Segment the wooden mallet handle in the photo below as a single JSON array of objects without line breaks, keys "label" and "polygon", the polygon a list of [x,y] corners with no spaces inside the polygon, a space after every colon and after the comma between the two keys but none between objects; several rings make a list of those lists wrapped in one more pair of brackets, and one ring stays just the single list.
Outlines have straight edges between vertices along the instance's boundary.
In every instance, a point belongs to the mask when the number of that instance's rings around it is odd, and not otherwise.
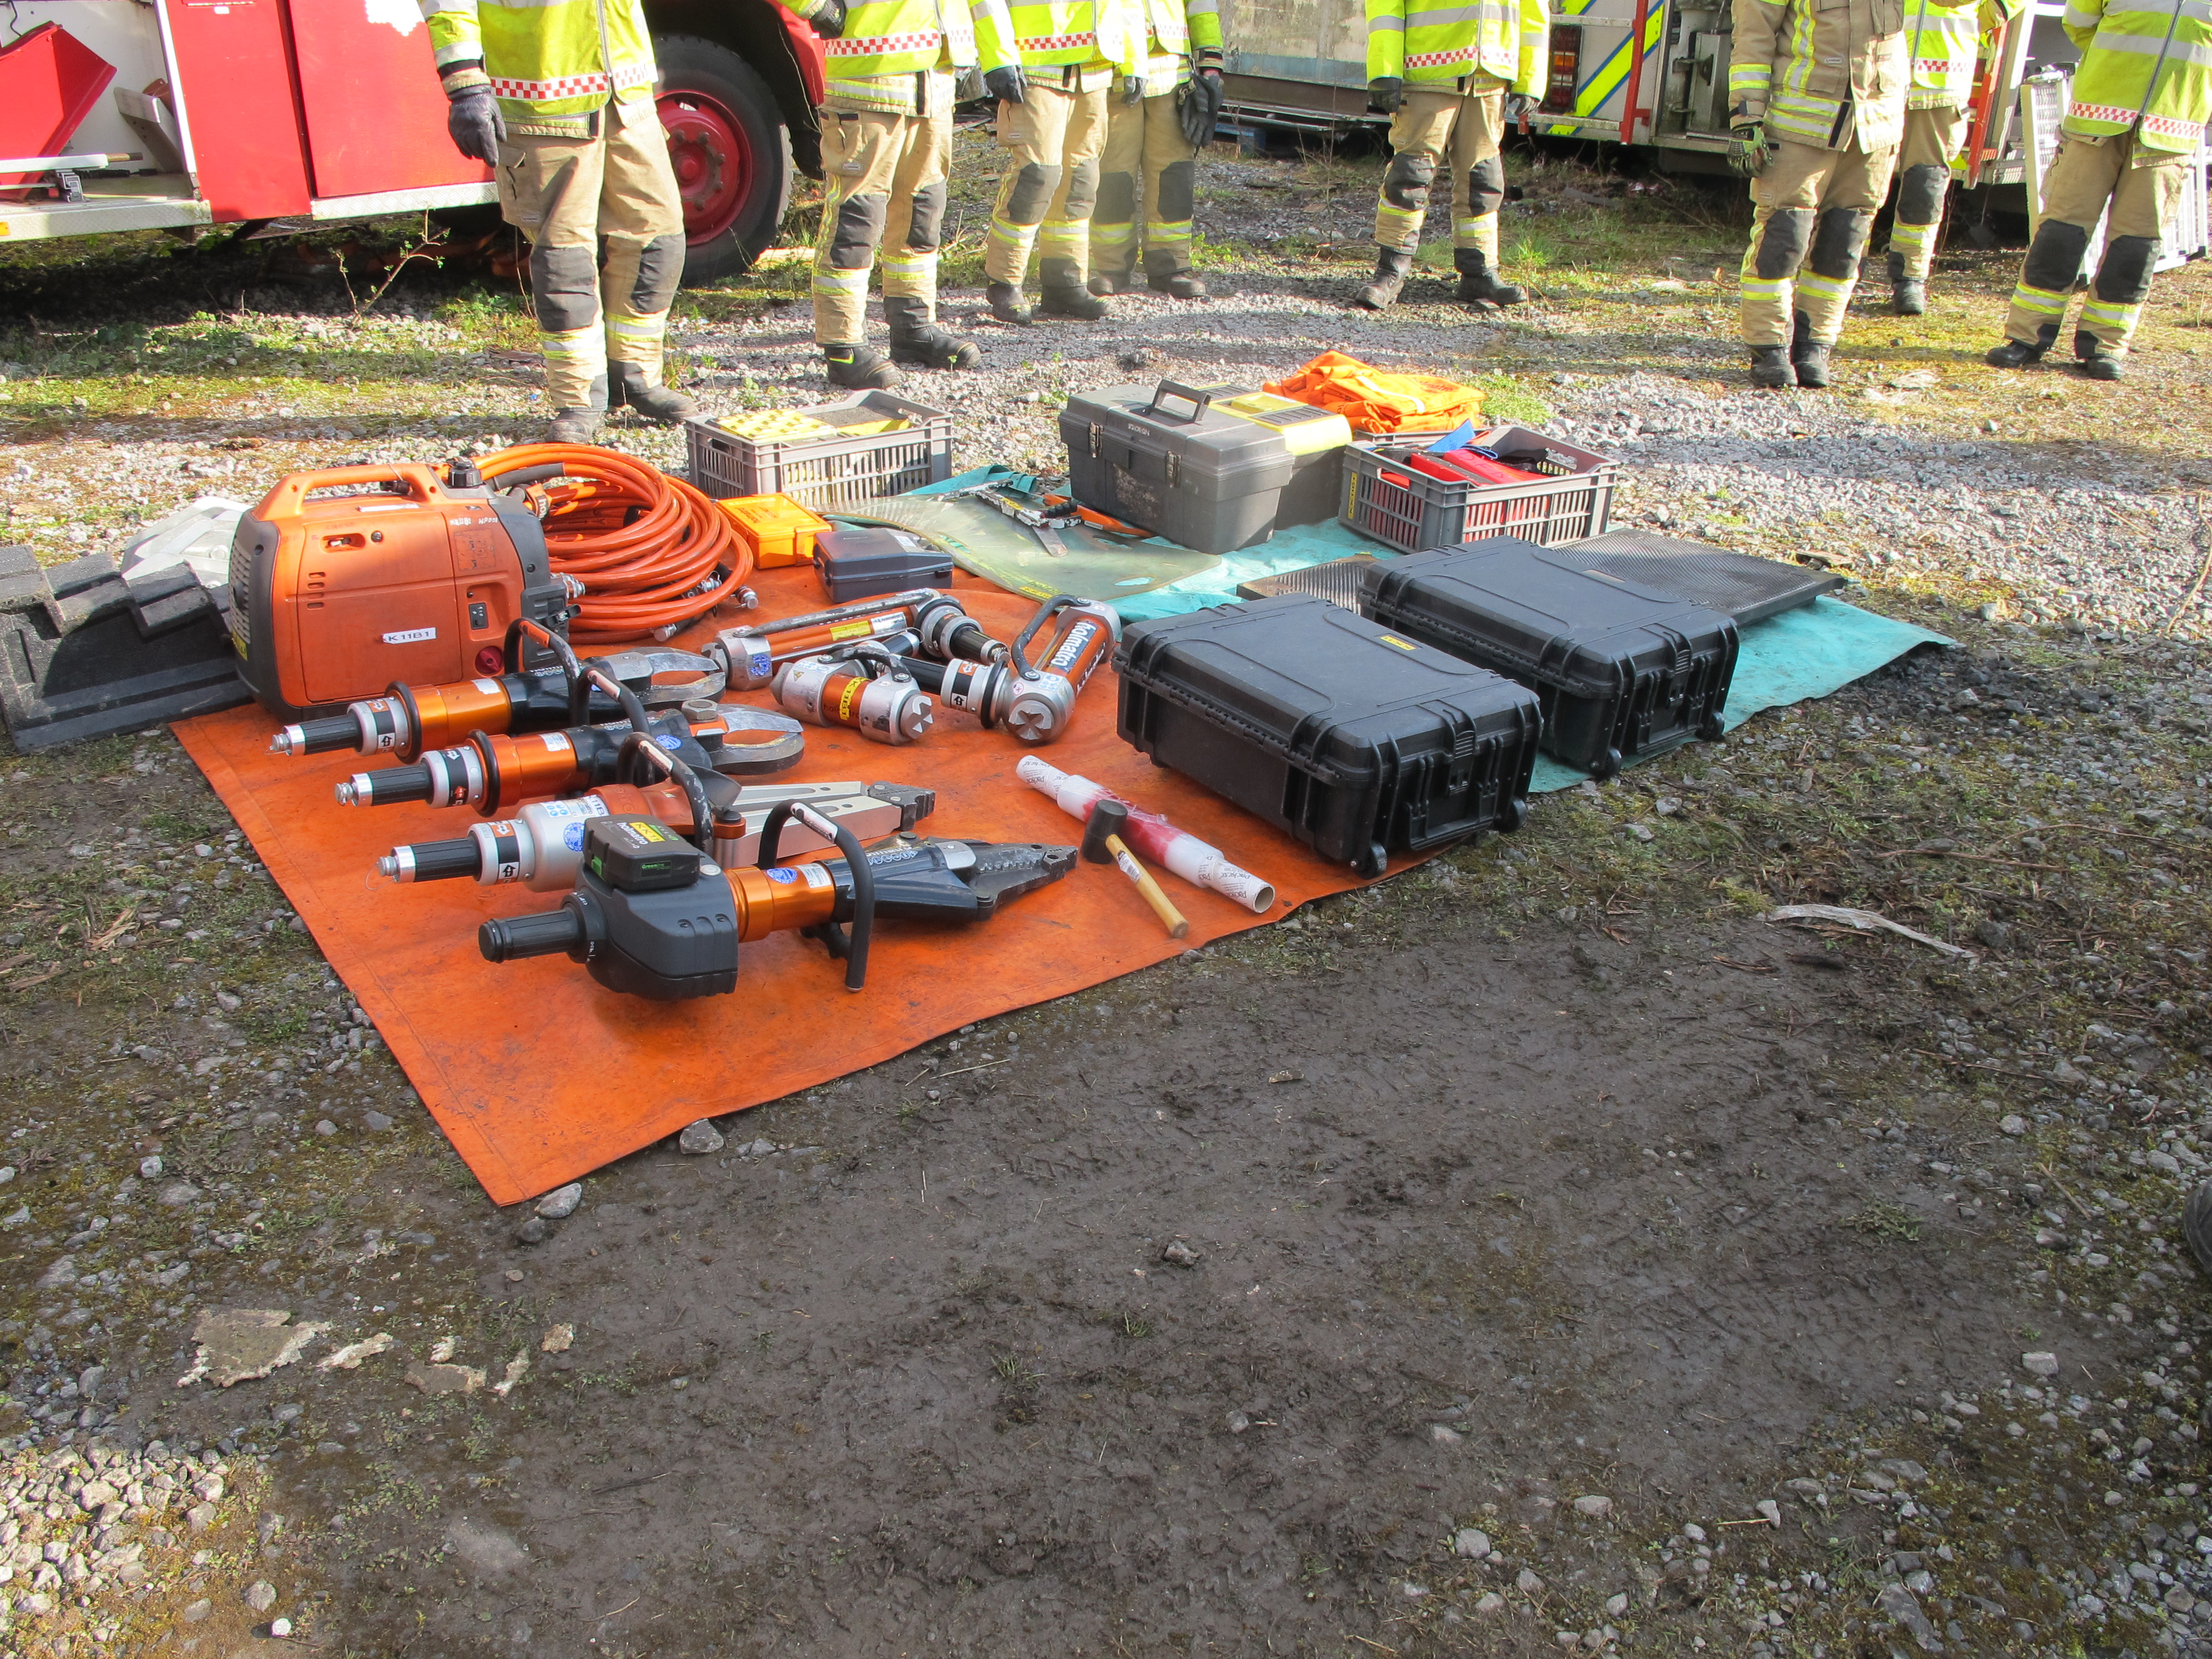
[{"label": "wooden mallet handle", "polygon": [[1164,925],[1170,937],[1180,939],[1187,935],[1189,925],[1162,890],[1156,879],[1146,871],[1117,835],[1108,835],[1104,843],[1120,868],[1130,879]]}]

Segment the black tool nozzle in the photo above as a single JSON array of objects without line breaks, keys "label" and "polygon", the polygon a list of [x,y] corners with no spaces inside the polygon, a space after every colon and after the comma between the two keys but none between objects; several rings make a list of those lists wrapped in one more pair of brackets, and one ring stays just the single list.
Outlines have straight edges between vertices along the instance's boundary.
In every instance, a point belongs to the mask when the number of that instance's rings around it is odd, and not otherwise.
[{"label": "black tool nozzle", "polygon": [[295,755],[318,754],[359,747],[362,728],[351,713],[300,722],[283,729],[272,747],[276,751]]},{"label": "black tool nozzle", "polygon": [[428,764],[417,762],[371,772],[357,774],[337,785],[337,799],[342,805],[380,805],[402,802],[428,801],[433,794],[433,779]]},{"label": "black tool nozzle", "polygon": [[565,907],[547,913],[485,921],[478,929],[478,949],[486,960],[494,963],[567,952],[586,941],[584,921],[574,910]]},{"label": "black tool nozzle", "polygon": [[477,877],[482,873],[483,854],[473,837],[404,845],[395,848],[392,854],[379,860],[380,872],[394,880],[412,883]]}]

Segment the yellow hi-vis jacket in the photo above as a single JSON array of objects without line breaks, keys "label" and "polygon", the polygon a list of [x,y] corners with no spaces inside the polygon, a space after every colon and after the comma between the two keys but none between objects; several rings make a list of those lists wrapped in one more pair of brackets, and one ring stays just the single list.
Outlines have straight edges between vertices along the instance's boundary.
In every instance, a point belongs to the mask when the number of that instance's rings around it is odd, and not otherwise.
[{"label": "yellow hi-vis jacket", "polygon": [[1911,79],[1907,107],[1917,109],[1963,107],[1970,97],[1982,40],[1996,33],[2021,9],[2025,0],[1983,0],[1972,9],[1952,0],[1905,0],[1905,32]]},{"label": "yellow hi-vis jacket", "polygon": [[1455,82],[1479,72],[1506,82],[1516,92],[1537,97],[1547,89],[1549,26],[1546,0],[1467,0],[1437,4],[1435,0],[1365,0],[1368,79],[1398,78],[1414,85]]},{"label": "yellow hi-vis jacket", "polygon": [[[1200,67],[1219,68],[1224,58],[1218,0],[1123,0],[1132,14],[1142,17],[1144,38],[1138,44],[1139,72],[1144,76],[1147,97],[1168,93],[1189,80],[1194,61]],[[1133,21],[1132,37],[1138,32]]]},{"label": "yellow hi-vis jacket", "polygon": [[2212,6],[2204,0],[2069,0],[2061,22],[2083,55],[2072,82],[2072,102],[2062,130],[2089,136],[2118,134],[2140,125],[2138,144],[2144,149],[2192,153],[2204,137],[2207,121],[2212,118]]},{"label": "yellow hi-vis jacket", "polygon": [[510,131],[531,136],[580,136],[591,129],[592,115],[611,99],[649,99],[658,72],[641,0],[421,0],[436,64],[449,92],[489,83]]},{"label": "yellow hi-vis jacket", "polygon": [[1899,143],[1910,80],[1902,0],[1733,0],[1734,35],[1729,81],[1732,125],[1762,123],[1770,136],[1825,149],[1875,151]]},{"label": "yellow hi-vis jacket", "polygon": [[[838,107],[872,109],[895,113],[921,113],[929,94],[915,86],[914,78],[934,70],[954,75],[979,63],[976,21],[994,12],[1004,15],[1003,0],[855,0],[847,12],[842,38],[823,41],[827,103]],[[811,17],[820,7],[821,0],[777,0],[801,17]]]},{"label": "yellow hi-vis jacket", "polygon": [[986,70],[1018,64],[1025,70],[1109,65],[1127,75],[1138,73],[1137,58],[1142,49],[1144,21],[1130,0],[1014,0],[1000,15],[979,18],[978,42],[981,67]]}]

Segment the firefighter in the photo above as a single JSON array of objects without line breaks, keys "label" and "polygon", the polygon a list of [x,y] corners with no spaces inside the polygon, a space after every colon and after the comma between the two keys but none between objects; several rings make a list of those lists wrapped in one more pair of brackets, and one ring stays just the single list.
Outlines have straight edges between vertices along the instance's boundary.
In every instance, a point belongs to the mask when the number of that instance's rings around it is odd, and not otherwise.
[{"label": "firefighter", "polygon": [[1505,195],[1500,145],[1506,121],[1523,119],[1546,84],[1548,38],[1546,0],[1484,0],[1427,11],[1409,9],[1408,0],[1365,0],[1370,106],[1393,118],[1389,137],[1394,153],[1384,175],[1376,210],[1377,265],[1374,276],[1354,295],[1359,307],[1383,310],[1397,300],[1413,264],[1437,167],[1449,157],[1457,197],[1452,206],[1454,254],[1461,302],[1502,306],[1520,303],[1526,294],[1498,276],[1498,213]]},{"label": "firefighter", "polygon": [[1040,308],[1051,314],[1086,320],[1104,317],[1109,307],[1087,287],[1089,220],[1095,206],[1106,133],[1108,88],[1138,78],[1134,57],[1143,42],[1130,43],[1125,0],[1013,0],[1011,8],[979,19],[980,52],[987,88],[999,101],[996,133],[1008,156],[986,244],[987,296],[994,318],[1024,326],[1033,319],[1022,289],[1033,246],[1040,263]]},{"label": "firefighter", "polygon": [[1968,125],[1966,105],[1976,71],[1981,40],[2017,14],[2024,0],[1983,0],[1976,9],[1927,0],[1906,0],[1905,37],[1911,78],[1897,167],[1898,191],[1887,257],[1893,310],[1897,315],[1922,316],[1954,160],[1962,151]]},{"label": "firefighter", "polygon": [[1767,389],[1829,385],[1829,351],[1839,334],[1875,211],[1886,199],[1901,137],[1909,79],[1901,8],[1893,0],[1733,0],[1734,39],[1729,82],[1733,166],[1749,177],[1755,219],[1740,277],[1740,333],[1751,353],[1753,384]]},{"label": "firefighter", "polygon": [[[818,116],[827,192],[814,254],[813,295],[815,331],[831,385],[851,389],[890,387],[900,379],[896,363],[947,370],[973,368],[980,360],[979,349],[936,321],[937,275],[945,212],[955,89],[959,71],[977,64],[975,32],[968,0],[784,0],[825,40],[826,95]],[[888,232],[896,251],[884,258],[883,293],[890,345],[889,358],[865,343],[866,289],[878,248]],[[1002,0],[975,0],[975,13],[1000,6]]]},{"label": "firefighter", "polygon": [[461,153],[494,167],[501,215],[531,240],[530,270],[555,441],[590,442],[607,410],[627,405],[651,421],[672,423],[695,412],[693,401],[662,383],[666,320],[686,255],[683,210],[653,94],[657,70],[641,0],[421,0],[437,66],[449,100],[449,133]]},{"label": "firefighter", "polygon": [[2082,52],[2057,154],[2043,181],[2041,220],[2021,270],[2005,324],[2007,340],[1987,354],[1991,365],[2017,368],[2039,361],[2055,343],[2100,215],[2106,219],[2104,248],[2073,339],[2081,371],[2092,380],[2120,380],[2129,342],[2148,292],[2163,228],[2177,210],[2187,167],[2212,116],[2212,15],[2201,0],[2069,0],[2062,26]]},{"label": "firefighter", "polygon": [[1146,282],[1153,290],[1181,299],[1203,299],[1208,290],[1191,270],[1195,156],[1212,137],[1223,104],[1222,48],[1217,0],[1129,0],[1145,13],[1146,35],[1138,59],[1140,78],[1110,103],[1098,198],[1091,225],[1090,243],[1097,268],[1088,284],[1094,294],[1109,295],[1133,289],[1140,248]]}]

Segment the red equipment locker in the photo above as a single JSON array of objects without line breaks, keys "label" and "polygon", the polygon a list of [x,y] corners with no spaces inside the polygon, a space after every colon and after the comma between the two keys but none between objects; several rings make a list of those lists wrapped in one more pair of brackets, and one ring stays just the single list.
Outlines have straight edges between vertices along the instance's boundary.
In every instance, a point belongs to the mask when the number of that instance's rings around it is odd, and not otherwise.
[{"label": "red equipment locker", "polygon": [[[0,49],[0,155],[47,156],[67,153],[64,147],[113,78],[116,70],[58,25],[48,21]],[[34,185],[41,173],[0,174],[0,187]]]},{"label": "red equipment locker", "polygon": [[199,190],[218,222],[307,213],[312,204],[304,135],[281,0],[170,0],[167,8],[185,118],[189,125]]},{"label": "red equipment locker", "polygon": [[[316,197],[331,198],[489,180],[490,170],[458,153],[447,135],[446,99],[436,73],[428,30],[413,0],[383,5],[333,3],[333,0],[288,0]],[[372,15],[397,21],[371,21]]]}]

